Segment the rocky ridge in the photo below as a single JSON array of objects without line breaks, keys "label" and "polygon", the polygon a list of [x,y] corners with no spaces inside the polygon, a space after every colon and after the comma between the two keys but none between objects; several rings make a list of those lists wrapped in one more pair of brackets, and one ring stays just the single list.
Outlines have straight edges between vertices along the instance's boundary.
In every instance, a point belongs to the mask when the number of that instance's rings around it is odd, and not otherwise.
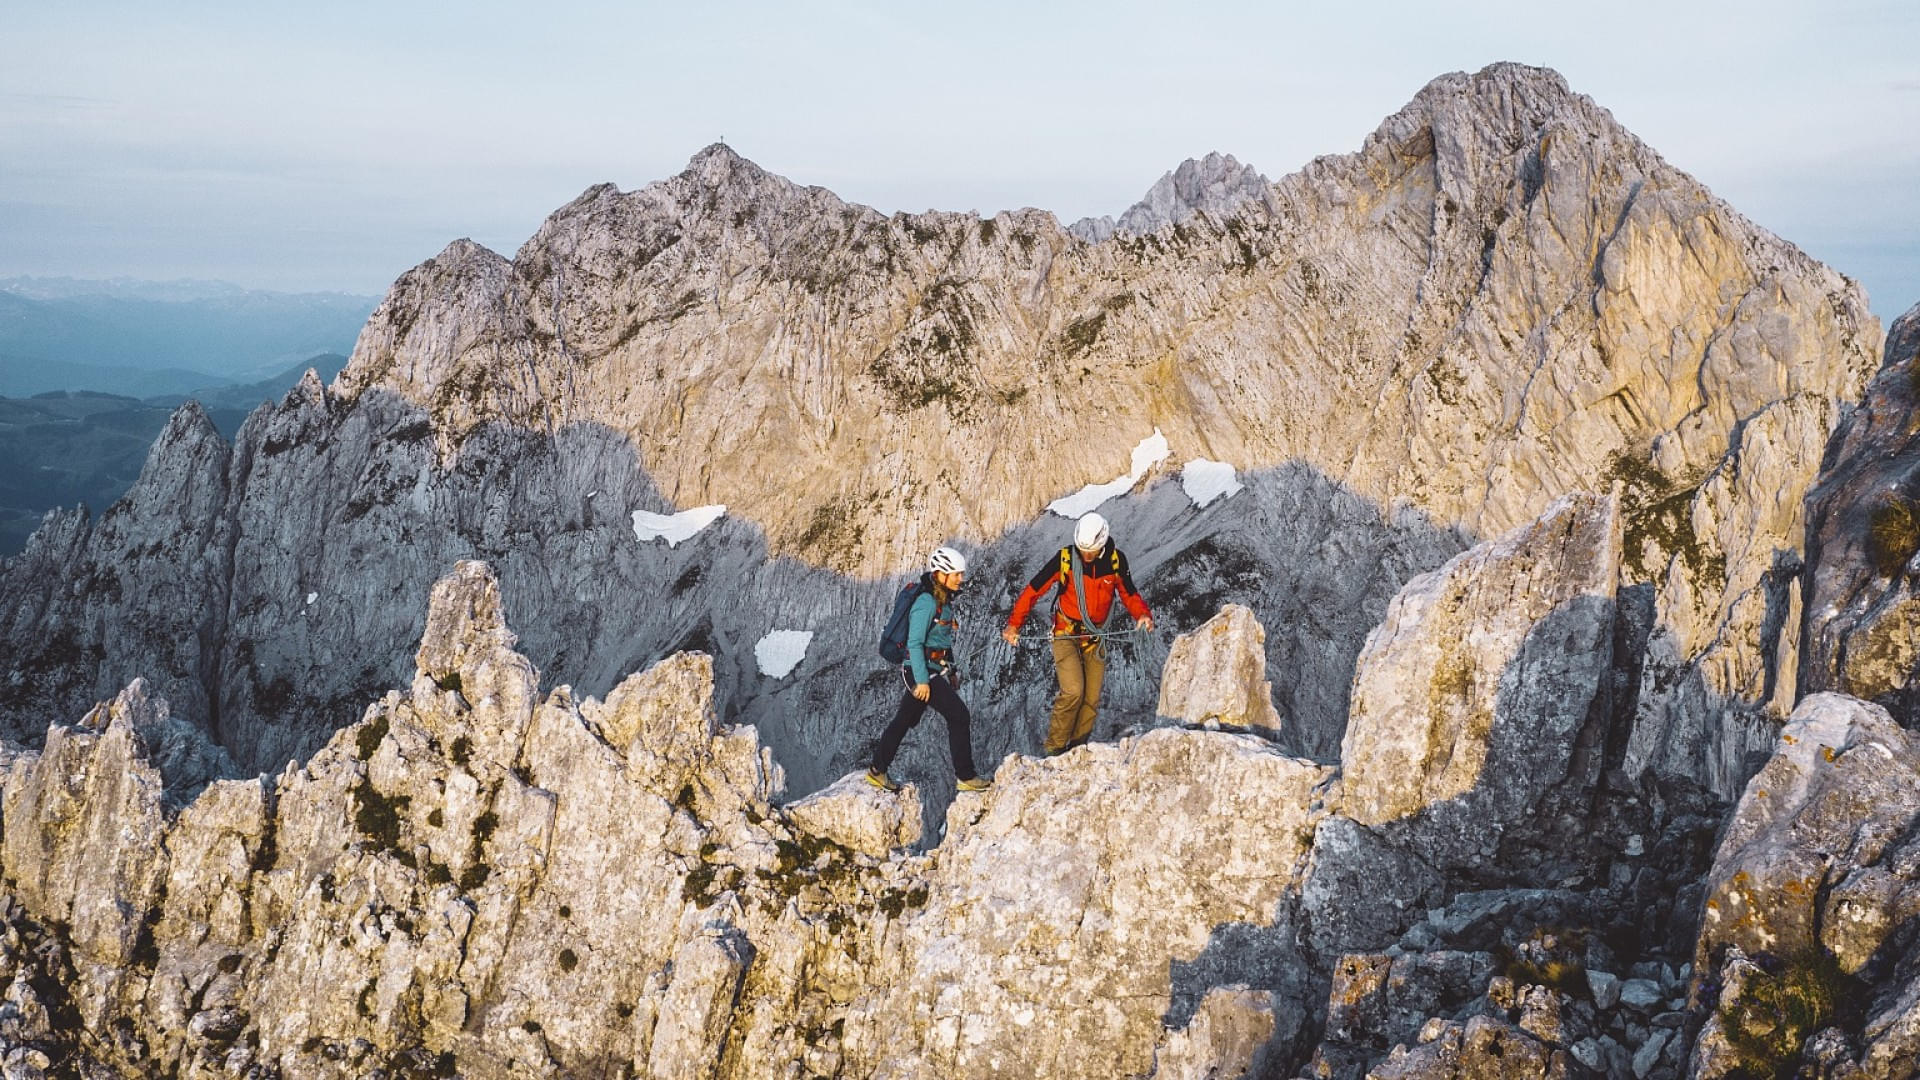
[{"label": "rocky ridge", "polygon": [[[249,769],[307,755],[368,696],[408,678],[401,657],[422,624],[415,598],[450,561],[480,556],[499,566],[541,667],[593,694],[674,649],[711,646],[726,715],[758,724],[806,787],[825,785],[859,754],[859,740],[814,718],[875,712],[888,694],[853,673],[886,573],[957,536],[1011,586],[1064,531],[1039,508],[1076,485],[1115,476],[1130,445],[1158,427],[1177,452],[1235,465],[1251,490],[1200,511],[1182,504],[1159,471],[1113,511],[1142,579],[1193,626],[1226,600],[1246,604],[1263,620],[1285,744],[1326,761],[1337,755],[1358,646],[1400,584],[1481,536],[1529,521],[1567,490],[1620,486],[1628,605],[1648,639],[1628,764],[1735,796],[1796,696],[1803,493],[1828,430],[1874,363],[1877,334],[1855,287],[1721,205],[1548,71],[1504,65],[1436,80],[1351,156],[1323,158],[1228,212],[1216,205],[1143,235],[1087,245],[1044,213],[882,215],[769,174],[720,146],[701,153],[681,176],[629,193],[599,186],[555,214],[511,262],[463,241],[397,282],[332,390],[311,383],[252,421],[228,454],[184,415],[145,487],[179,495],[131,500],[93,520],[62,514],[3,573],[0,632],[15,660],[0,691],[12,731],[29,738],[142,674]],[[979,688],[1013,715],[996,750],[1023,747],[1040,665],[983,651]],[[1104,739],[1152,723],[1164,635],[1122,666]],[[628,540],[629,513],[724,501],[733,516],[680,549]],[[784,628],[814,631],[814,650],[789,682],[766,682],[743,655],[760,634]],[[1191,178],[1242,184],[1224,162]]]},{"label": "rocky ridge", "polygon": [[[53,729],[42,752],[13,756],[4,778],[5,864],[17,932],[53,944],[13,965],[52,964],[40,1000],[76,1025],[39,1034],[110,1069],[355,1076],[377,1065],[396,1075],[506,1076],[627,1073],[654,1076],[868,1075],[1108,1075],[1152,1071],[1155,1047],[1181,1036],[1170,1053],[1214,1061],[1218,1045],[1293,1036],[1306,1018],[1236,986],[1198,994],[1199,1027],[1161,1023],[1173,990],[1167,957],[1201,953],[1209,926],[1269,920],[1304,854],[1311,792],[1330,772],[1248,737],[1166,730],[1048,762],[1009,760],[994,791],[954,805],[943,846],[923,856],[897,850],[919,821],[890,809],[913,797],[848,786],[781,808],[782,772],[751,729],[717,722],[706,656],[683,653],[625,681],[603,702],[540,689],[503,622],[499,587],[483,564],[466,563],[437,585],[411,691],[390,694],[307,763],[272,779],[217,782],[180,810],[166,808],[176,778],[148,752],[139,687],[121,695],[103,729]],[[1069,1024],[1080,1038],[1034,1040],[1034,1023]],[[1142,845],[1174,812],[1197,826]],[[1199,886],[1181,866],[1222,871]],[[1161,1005],[1098,1006],[1099,996]]]},{"label": "rocky ridge", "polygon": [[[205,780],[153,757],[151,703],[136,685],[86,729],[54,728],[40,753],[16,753],[5,769],[0,852],[19,934],[54,944],[15,964],[52,963],[50,1007],[78,1022],[78,1051],[111,1068],[333,1076],[379,1065],[398,1074],[518,1075],[624,1071],[657,1076],[862,1075],[1202,1075],[1223,1061],[1280,1063],[1310,1050],[1328,988],[1316,969],[1348,941],[1325,927],[1315,900],[1371,867],[1332,836],[1347,804],[1334,769],[1283,755],[1257,736],[1164,729],[1051,759],[1007,758],[988,793],[955,801],[930,852],[907,854],[918,816],[897,813],[907,799],[852,782],[780,807],[783,772],[751,728],[722,725],[713,710],[709,659],[684,653],[624,681],[603,701],[547,692],[505,625],[501,588],[484,564],[465,563],[436,585],[410,691],[390,693],[307,763],[257,781],[218,781],[180,808],[168,793]],[[1254,644],[1182,653],[1211,666],[1184,679],[1250,687]],[[1597,525],[1576,533],[1606,544],[1612,503],[1593,499],[1560,512]],[[1388,926],[1411,927],[1419,909],[1347,898]],[[1364,855],[1413,852],[1385,834]]]},{"label": "rocky ridge", "polygon": [[[1615,497],[1569,496],[1537,521],[1407,584],[1361,654],[1356,711],[1339,768],[1285,756],[1263,737],[1176,726],[1046,759],[1006,757],[989,792],[956,799],[923,852],[913,789],[891,796],[852,778],[783,806],[784,771],[750,728],[720,721],[707,656],[681,653],[623,681],[603,700],[547,691],[508,627],[501,585],[483,563],[464,563],[435,585],[410,689],[389,693],[310,760],[269,778],[207,782],[207,765],[141,685],[0,767],[0,973],[13,979],[0,1010],[0,1062],[23,1077],[77,1062],[89,1075],[416,1076],[1098,1076],[1530,1077],[1722,1075],[1813,1054],[1842,1076],[1908,1076],[1914,862],[1906,851],[1920,749],[1876,707],[1826,694],[1805,701],[1713,851],[1720,813],[1711,799],[1622,771],[1632,696],[1606,646],[1623,622],[1619,503]],[[1170,681],[1237,702],[1259,692],[1258,640],[1241,632],[1232,646],[1177,643]],[[1368,777],[1404,758],[1405,704],[1438,685],[1420,799],[1382,790]],[[1859,993],[1829,1003],[1791,1027],[1776,982],[1799,988],[1811,954]],[[1452,642],[1448,664],[1404,659]],[[1455,783],[1450,761],[1480,763]]]}]

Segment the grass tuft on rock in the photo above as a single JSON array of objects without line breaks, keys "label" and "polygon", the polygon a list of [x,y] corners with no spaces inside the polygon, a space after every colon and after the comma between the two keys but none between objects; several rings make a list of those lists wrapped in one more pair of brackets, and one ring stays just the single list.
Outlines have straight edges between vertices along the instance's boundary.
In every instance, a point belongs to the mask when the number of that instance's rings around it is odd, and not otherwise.
[{"label": "grass tuft on rock", "polygon": [[361,726],[355,737],[359,761],[369,761],[374,755],[390,730],[389,719],[383,714]]},{"label": "grass tuft on rock", "polygon": [[410,797],[403,795],[385,796],[373,786],[367,778],[362,777],[352,790],[354,806],[354,822],[357,829],[381,849],[393,852],[399,851],[403,814],[410,803]]},{"label": "grass tuft on rock", "polygon": [[1913,500],[1894,494],[1886,497],[1874,506],[1870,513],[1868,532],[1868,549],[1874,568],[1879,574],[1889,576],[1899,572],[1920,550],[1920,508]]}]

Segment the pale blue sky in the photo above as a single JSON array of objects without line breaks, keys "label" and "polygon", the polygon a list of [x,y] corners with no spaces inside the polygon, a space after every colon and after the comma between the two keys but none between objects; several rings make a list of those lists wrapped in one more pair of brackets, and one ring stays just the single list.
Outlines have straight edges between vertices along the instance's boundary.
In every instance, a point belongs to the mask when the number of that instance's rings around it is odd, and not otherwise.
[{"label": "pale blue sky", "polygon": [[886,210],[1048,208],[1065,220],[1122,210],[1181,159],[1220,149],[1278,178],[1320,154],[1348,152],[1433,76],[1508,59],[1554,67],[1641,137],[1753,219],[1865,282],[1883,318],[1920,301],[1920,5],[1908,0],[1689,2],[1272,4],[984,3],[950,7],[862,3],[551,4],[358,2],[302,4],[0,0],[0,274],[218,278],[253,287],[381,293],[397,274],[463,235],[510,255],[549,212],[597,181],[633,188],[678,171],[696,150],[720,137],[768,169]]}]

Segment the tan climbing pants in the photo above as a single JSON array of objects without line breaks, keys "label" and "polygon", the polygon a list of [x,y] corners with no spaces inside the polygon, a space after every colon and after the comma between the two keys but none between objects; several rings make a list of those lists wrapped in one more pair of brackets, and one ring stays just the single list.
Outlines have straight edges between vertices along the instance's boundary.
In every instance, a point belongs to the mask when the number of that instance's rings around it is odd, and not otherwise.
[{"label": "tan climbing pants", "polygon": [[1105,659],[1103,647],[1098,641],[1055,638],[1051,644],[1060,690],[1053,704],[1045,748],[1048,753],[1058,753],[1091,737],[1104,675]]}]

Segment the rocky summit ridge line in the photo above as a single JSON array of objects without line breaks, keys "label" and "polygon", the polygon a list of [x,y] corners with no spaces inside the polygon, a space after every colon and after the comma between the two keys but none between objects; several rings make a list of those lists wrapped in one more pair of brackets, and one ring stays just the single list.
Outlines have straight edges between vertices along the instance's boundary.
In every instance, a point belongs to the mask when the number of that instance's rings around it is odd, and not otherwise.
[{"label": "rocky summit ridge line", "polygon": [[1742,425],[1820,440],[1832,421],[1820,403],[1856,397],[1878,361],[1878,326],[1852,283],[1750,223],[1664,161],[1551,71],[1504,65],[1435,80],[1350,155],[1325,157],[1223,213],[1202,212],[1150,233],[1088,245],[1043,212],[883,214],[771,174],[720,144],[700,152],[680,175],[628,193],[600,184],[553,214],[510,261],[463,240],[400,279],[370,321],[335,389],[349,400],[369,388],[388,388],[427,408],[447,449],[487,418],[544,431],[590,421],[627,434],[664,495],[677,505],[724,504],[766,530],[773,551],[866,576],[905,569],[940,539],[989,540],[1067,492],[1126,473],[1128,449],[1159,428],[1178,457],[1206,457],[1254,470],[1300,460],[1379,503],[1405,499],[1437,520],[1489,536],[1530,519],[1575,480],[1600,480],[1622,455],[1682,482],[1712,473]]}]

